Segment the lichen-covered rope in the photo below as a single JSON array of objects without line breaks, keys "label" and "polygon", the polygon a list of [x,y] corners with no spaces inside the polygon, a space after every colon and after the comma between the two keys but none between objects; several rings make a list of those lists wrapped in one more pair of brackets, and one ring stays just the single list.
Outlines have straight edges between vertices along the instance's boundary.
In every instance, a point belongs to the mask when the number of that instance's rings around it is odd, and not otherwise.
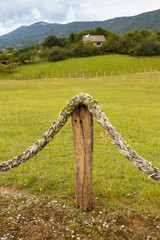
[{"label": "lichen-covered rope", "polygon": [[58,119],[54,122],[50,128],[33,146],[29,147],[26,151],[21,153],[20,155],[0,164],[0,172],[7,171],[11,168],[17,167],[18,165],[27,161],[27,160],[35,155],[46,146],[60,130],[64,126],[68,119],[76,108],[81,104],[83,104],[87,106],[89,110],[93,115],[96,121],[105,129],[105,133],[112,139],[112,143],[117,146],[120,152],[139,169],[144,172],[148,175],[155,180],[160,181],[160,171],[158,168],[154,167],[147,161],[136,153],[124,140],[119,133],[116,132],[115,129],[109,121],[104,112],[101,111],[99,106],[97,102],[89,95],[84,93],[80,93],[75,96],[71,98],[67,104],[60,113]]}]

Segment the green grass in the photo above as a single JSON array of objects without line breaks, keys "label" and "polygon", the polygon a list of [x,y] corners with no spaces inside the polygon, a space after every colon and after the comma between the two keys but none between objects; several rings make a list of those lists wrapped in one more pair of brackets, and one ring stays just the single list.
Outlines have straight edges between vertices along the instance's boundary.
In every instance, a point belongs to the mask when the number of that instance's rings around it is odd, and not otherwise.
[{"label": "green grass", "polygon": [[118,75],[128,73],[132,73],[148,71],[153,71],[157,68],[160,68],[160,56],[144,57],[135,57],[124,55],[109,54],[111,55],[77,58],[73,58],[58,62],[54,63],[47,63],[49,62],[29,64],[22,66],[17,67],[17,69],[10,74],[5,74],[0,73],[0,77],[17,78],[25,77],[36,78],[41,76],[56,77],[76,77],[74,76],[80,77],[84,76],[88,77],[91,75],[92,77],[97,75],[101,76],[108,75],[106,76],[114,75]]},{"label": "green grass", "polygon": [[[79,92],[86,92],[94,98],[98,100],[101,108],[112,123],[128,143],[143,157],[144,157],[154,165],[160,168],[160,129],[159,125],[160,113],[160,103],[159,99],[160,91],[160,72],[144,73],[102,78],[78,79],[50,79],[28,80],[14,80],[0,81],[0,155],[0,162],[5,161],[15,156],[26,149],[42,136],[45,131],[49,128],[52,122],[57,119],[58,114],[69,99]],[[159,211],[160,191],[159,184],[140,171],[124,158],[112,144],[98,124],[94,123],[94,140],[93,175],[93,191],[94,197],[102,200],[110,205],[120,205],[125,207],[148,211]],[[70,119],[68,123],[50,144],[35,157],[22,165],[5,173],[0,173],[0,182],[3,184],[12,185],[19,188],[26,188],[33,193],[42,193],[46,194],[53,192],[62,197],[67,198],[71,196],[75,196],[75,168],[74,151]]]}]

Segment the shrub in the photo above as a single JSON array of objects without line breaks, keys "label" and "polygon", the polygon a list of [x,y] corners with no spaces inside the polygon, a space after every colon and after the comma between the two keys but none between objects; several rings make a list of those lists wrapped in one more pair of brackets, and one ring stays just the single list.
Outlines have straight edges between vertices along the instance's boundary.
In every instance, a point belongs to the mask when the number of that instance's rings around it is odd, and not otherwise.
[{"label": "shrub", "polygon": [[66,53],[65,49],[57,46],[56,46],[52,48],[51,52],[48,57],[48,61],[53,61],[54,62],[65,59],[66,57]]},{"label": "shrub", "polygon": [[5,65],[0,63],[0,72],[8,73],[14,68],[16,67],[12,64],[9,64]]}]

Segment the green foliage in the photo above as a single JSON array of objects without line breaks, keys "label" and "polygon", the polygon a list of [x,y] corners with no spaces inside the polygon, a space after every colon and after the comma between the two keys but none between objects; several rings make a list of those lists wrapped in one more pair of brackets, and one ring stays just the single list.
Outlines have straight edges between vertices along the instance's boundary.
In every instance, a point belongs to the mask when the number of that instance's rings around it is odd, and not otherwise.
[{"label": "green foliage", "polygon": [[59,39],[54,35],[49,35],[42,44],[42,47],[45,48],[50,48],[50,49],[55,46],[60,46],[61,45]]},{"label": "green foliage", "polygon": [[69,37],[69,41],[70,43],[74,43],[75,39],[75,36],[73,32],[72,32]]},{"label": "green foliage", "polygon": [[[140,31],[136,30],[128,32],[123,36],[118,35],[101,28],[100,26],[95,29],[91,29],[75,33],[72,32],[68,38],[59,38],[54,35],[48,36],[42,44],[40,50],[39,45],[31,45],[25,48],[22,48],[18,50],[11,46],[7,46],[3,53],[0,56],[0,61],[6,60],[10,63],[23,64],[34,61],[39,58],[43,61],[53,61],[53,62],[62,60],[66,58],[75,57],[83,57],[101,55],[110,53],[114,53],[127,54],[135,56],[145,56],[160,55],[160,39],[159,35],[147,30],[142,30]],[[82,41],[82,37],[87,34],[97,35],[104,35],[106,39],[106,43],[103,43],[101,47],[94,46],[93,42],[87,42],[85,45]]]},{"label": "green foliage", "polygon": [[160,54],[160,42],[158,42],[155,38],[151,37],[146,37],[148,38],[144,38],[139,44],[137,44],[133,50],[132,54],[134,55],[145,56],[149,56],[156,55]]},{"label": "green foliage", "polygon": [[[69,24],[53,24],[41,22],[36,23],[31,25],[27,27],[21,27],[10,33],[0,37],[0,49],[4,49],[7,46],[13,46],[18,49],[23,48],[31,44],[42,43],[48,35],[54,35],[59,38],[68,37],[72,32],[75,33],[75,32],[80,33],[86,29],[90,29],[95,30],[96,28],[98,33],[102,33],[101,28],[107,31],[113,32],[120,35],[123,35],[129,31],[133,31],[136,29],[140,30],[145,29],[150,30],[156,32],[160,32],[160,24],[158,20],[160,17],[160,10],[149,12],[135,16],[129,17],[122,17],[103,21],[81,22],[73,22]],[[76,35],[74,41],[79,40]],[[92,32],[89,34],[93,34],[93,31]]]},{"label": "green foliage", "polygon": [[48,61],[48,58],[51,52],[51,49],[47,48],[43,49],[41,49],[38,54],[38,55],[40,58],[41,59],[43,60],[41,61]]},{"label": "green foliage", "polygon": [[31,45],[25,48],[22,48],[16,51],[14,51],[10,57],[11,62],[17,63],[19,64],[23,64],[30,61],[34,61],[36,58],[38,54],[37,47],[38,46]]},{"label": "green foliage", "polygon": [[[79,57],[84,56],[84,45],[82,41],[80,41],[72,45],[71,46],[68,51],[68,55],[72,57]],[[88,54],[89,56],[89,53]]]},{"label": "green foliage", "polygon": [[159,55],[160,53],[160,42],[158,39],[156,34],[150,31],[144,30],[140,30],[142,31],[135,30],[134,32],[130,32],[126,33],[123,37],[120,38],[119,45],[119,53],[128,54],[130,54],[136,56],[144,56]]},{"label": "green foliage", "polygon": [[8,55],[3,52],[4,53],[0,54],[0,61],[4,61],[9,60],[9,59]]},{"label": "green foliage", "polygon": [[103,36],[108,37],[109,36],[111,32],[110,32],[103,28],[99,27],[98,27],[95,29],[95,33],[93,34],[98,35],[105,35]]},{"label": "green foliage", "polygon": [[65,59],[66,55],[66,53],[64,49],[60,47],[56,46],[54,47],[52,47],[52,49],[48,57],[48,61],[50,61],[54,62],[59,61]]},{"label": "green foliage", "polygon": [[114,53],[118,53],[119,51],[119,43],[120,37],[116,34],[112,33],[108,36],[107,41],[106,47],[108,44],[108,51]]},{"label": "green foliage", "polygon": [[3,73],[9,73],[12,72],[10,71],[14,69],[14,65],[13,64],[9,64],[5,65],[0,63],[0,72]]},{"label": "green foliage", "polygon": [[4,52],[4,53],[8,54],[12,53],[16,51],[15,47],[11,46],[6,46]]}]

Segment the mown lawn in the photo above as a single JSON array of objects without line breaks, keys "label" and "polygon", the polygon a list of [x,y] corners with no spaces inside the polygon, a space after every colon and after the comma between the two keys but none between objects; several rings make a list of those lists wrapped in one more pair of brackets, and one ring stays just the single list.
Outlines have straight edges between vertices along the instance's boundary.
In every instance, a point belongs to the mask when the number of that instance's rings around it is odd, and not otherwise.
[{"label": "mown lawn", "polygon": [[[65,105],[68,100],[79,92],[86,92],[94,98],[98,100],[100,107],[117,130],[134,149],[154,165],[160,168],[160,145],[159,141],[160,137],[160,103],[159,99],[160,91],[160,72],[153,73],[144,73],[102,78],[58,79],[18,80],[0,80],[0,87],[0,162],[5,161],[15,156],[27,148],[43,135],[57,117],[59,112]],[[133,209],[159,212],[160,192],[159,182],[156,182],[137,169],[121,155],[106,136],[101,128],[98,124],[94,123],[94,145],[93,168],[93,194],[95,198],[102,200],[106,204],[111,206],[116,205]],[[68,198],[75,195],[75,168],[74,151],[71,126],[70,121],[48,146],[35,157],[17,168],[5,173],[0,173],[0,180],[1,184],[12,185],[19,188],[27,188],[31,193],[47,194],[52,191],[59,196],[64,198]]]}]

